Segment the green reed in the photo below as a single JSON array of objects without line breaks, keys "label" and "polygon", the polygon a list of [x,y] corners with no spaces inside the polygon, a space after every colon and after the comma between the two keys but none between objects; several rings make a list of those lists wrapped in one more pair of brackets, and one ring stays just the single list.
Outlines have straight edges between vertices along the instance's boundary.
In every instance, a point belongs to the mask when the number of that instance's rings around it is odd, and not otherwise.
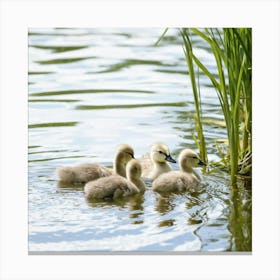
[{"label": "green reed", "polygon": [[186,33],[186,29],[182,29],[181,31],[181,35],[183,40],[183,48],[185,56],[189,71],[189,74],[191,82],[193,93],[196,112],[195,118],[196,124],[195,126],[197,134],[197,137],[194,137],[198,148],[199,150],[200,156],[203,161],[207,162],[207,152],[206,145],[203,132],[202,117],[201,99],[200,95],[199,76],[199,69],[196,74],[194,67],[193,55],[192,48],[192,44],[190,38]]},{"label": "green reed", "polygon": [[[251,176],[251,153],[252,139],[251,135],[252,111],[252,86],[251,82],[252,54],[251,46],[252,40],[252,32],[250,28],[229,28],[219,29],[215,28],[203,29],[192,28],[190,29],[181,29],[180,31],[183,41],[184,52],[189,69],[189,75],[191,80],[196,109],[196,117],[198,137],[200,141],[199,149],[202,154],[206,151],[201,118],[201,102],[197,86],[196,79],[198,76],[193,69],[195,65],[209,78],[216,90],[224,116],[227,130],[228,142],[228,156],[232,182],[236,182],[236,176],[241,174]],[[193,33],[202,38],[209,46],[214,57],[216,65],[217,73],[212,73],[201,61],[194,53],[191,39]]]}]

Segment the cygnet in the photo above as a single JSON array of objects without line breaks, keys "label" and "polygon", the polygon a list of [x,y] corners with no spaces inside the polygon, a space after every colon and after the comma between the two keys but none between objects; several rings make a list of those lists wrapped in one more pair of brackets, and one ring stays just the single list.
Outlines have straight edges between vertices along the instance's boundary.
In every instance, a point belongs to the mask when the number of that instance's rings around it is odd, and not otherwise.
[{"label": "cygnet", "polygon": [[180,171],[171,171],[167,173],[160,175],[157,179],[153,181],[152,186],[152,190],[159,192],[174,192],[179,191],[179,192],[187,190],[192,188],[198,185],[200,181],[200,177],[193,169],[193,167],[203,166],[206,165],[199,157],[195,152],[189,149],[185,149],[179,154],[179,159]]},{"label": "cygnet", "polygon": [[118,175],[114,175],[107,177],[101,178],[97,180],[89,182],[85,185],[84,189],[85,195],[87,199],[98,199],[96,200],[105,199],[116,199],[130,196],[145,190],[145,183],[141,179],[141,166],[138,160],[132,159],[127,163],[126,169],[127,179]]},{"label": "cygnet", "polygon": [[111,169],[96,163],[86,163],[75,166],[66,166],[57,168],[56,172],[58,177],[61,182],[68,183],[85,183],[103,177],[109,176],[113,174],[117,174],[121,176],[126,177],[126,172],[125,168],[127,163],[130,159],[134,158],[134,153],[133,148],[126,144],[121,144],[117,149],[115,153],[114,161],[113,170]]},{"label": "cygnet", "polygon": [[160,175],[167,172],[171,171],[172,169],[168,162],[176,163],[176,161],[171,157],[169,149],[165,144],[159,143],[155,143],[151,148],[151,150],[150,155],[146,155],[142,157],[141,161],[142,169],[142,176],[151,179],[155,179]]}]

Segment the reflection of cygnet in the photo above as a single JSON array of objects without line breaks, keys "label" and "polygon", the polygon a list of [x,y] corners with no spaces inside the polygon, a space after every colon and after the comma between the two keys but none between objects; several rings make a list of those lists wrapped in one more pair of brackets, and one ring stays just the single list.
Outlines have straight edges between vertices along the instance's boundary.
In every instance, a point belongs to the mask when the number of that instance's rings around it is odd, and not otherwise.
[{"label": "reflection of cygnet", "polygon": [[189,149],[185,149],[180,153],[179,157],[180,171],[172,171],[163,174],[158,177],[152,184],[152,189],[155,191],[161,192],[183,191],[189,188],[194,187],[198,185],[200,181],[200,177],[193,169],[193,167],[204,166],[205,164],[198,156],[195,152]]},{"label": "reflection of cygnet", "polygon": [[115,154],[113,170],[99,164],[93,163],[86,163],[75,166],[70,166],[60,167],[56,170],[59,180],[66,183],[85,183],[103,177],[109,176],[113,174],[117,174],[121,176],[125,177],[126,175],[125,167],[128,161],[132,158],[134,158],[134,151],[130,146],[126,144],[121,144],[117,149]]},{"label": "reflection of cygnet", "polygon": [[97,180],[89,182],[85,185],[84,191],[85,191],[86,198],[91,199],[103,199],[107,198],[116,199],[118,198],[127,197],[145,190],[145,183],[141,179],[141,165],[137,160],[133,159],[128,162],[126,169],[127,179],[117,175],[113,175],[108,177],[101,178]]},{"label": "reflection of cygnet", "polygon": [[141,160],[142,170],[142,176],[147,178],[154,179],[156,178],[163,173],[168,172],[172,170],[171,166],[166,162],[168,161],[173,163],[177,163],[176,162],[171,156],[169,150],[169,148],[165,145],[161,143],[157,143],[152,146],[151,151],[149,156],[144,156]]}]

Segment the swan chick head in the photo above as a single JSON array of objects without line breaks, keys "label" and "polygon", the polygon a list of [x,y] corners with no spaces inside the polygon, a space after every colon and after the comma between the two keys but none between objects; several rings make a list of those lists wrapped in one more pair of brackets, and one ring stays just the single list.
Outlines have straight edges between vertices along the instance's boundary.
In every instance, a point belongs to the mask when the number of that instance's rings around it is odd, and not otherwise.
[{"label": "swan chick head", "polygon": [[174,163],[176,163],[176,161],[171,157],[169,149],[165,144],[159,143],[157,143],[153,145],[151,149],[151,159],[155,162],[161,163],[165,163],[167,161]]},{"label": "swan chick head", "polygon": [[132,147],[127,144],[123,144],[121,145],[117,148],[116,153],[117,157],[119,157],[123,162],[127,162],[132,159],[134,158],[134,151]]},{"label": "swan chick head", "polygon": [[131,159],[127,164],[126,168],[126,172],[127,176],[130,180],[133,179],[137,179],[141,178],[141,176],[142,170],[141,165],[139,161],[135,159]]},{"label": "swan chick head", "polygon": [[185,149],[180,153],[179,158],[180,167],[183,169],[186,168],[198,167],[199,166],[204,166],[206,165],[193,150],[189,149]]}]

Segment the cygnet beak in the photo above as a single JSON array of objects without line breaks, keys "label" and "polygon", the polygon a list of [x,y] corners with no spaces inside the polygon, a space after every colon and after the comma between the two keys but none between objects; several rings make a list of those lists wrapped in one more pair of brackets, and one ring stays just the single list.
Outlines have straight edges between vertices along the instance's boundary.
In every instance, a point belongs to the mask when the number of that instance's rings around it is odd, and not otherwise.
[{"label": "cygnet beak", "polygon": [[176,163],[176,159],[175,161],[170,155],[166,155],[166,156],[165,160],[171,162],[172,163]]},{"label": "cygnet beak", "polygon": [[198,165],[201,166],[206,166],[206,162],[205,164],[202,160],[199,160]]},{"label": "cygnet beak", "polygon": [[128,154],[133,158],[131,159],[135,159],[134,155],[132,153],[126,152]]}]

